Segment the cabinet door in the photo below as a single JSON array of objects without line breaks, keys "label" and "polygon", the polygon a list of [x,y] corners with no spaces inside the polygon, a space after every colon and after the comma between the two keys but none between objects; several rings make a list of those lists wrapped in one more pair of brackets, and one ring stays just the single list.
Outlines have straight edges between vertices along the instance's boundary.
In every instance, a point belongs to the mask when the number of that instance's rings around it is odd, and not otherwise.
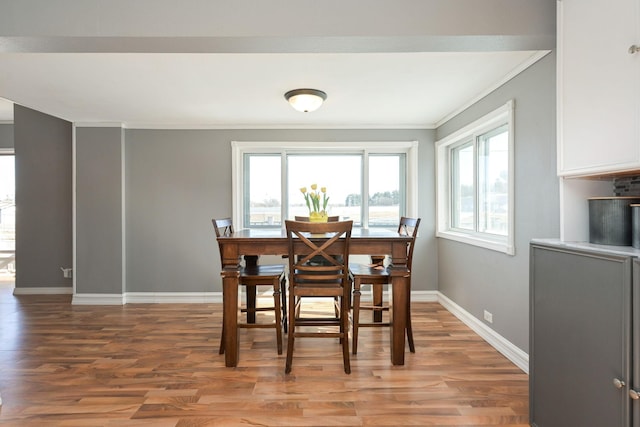
[{"label": "cabinet door", "polygon": [[579,175],[603,173],[640,168],[640,53],[631,54],[628,49],[635,44],[640,45],[640,0],[560,0],[558,5],[558,167],[560,175]]},{"label": "cabinet door", "polygon": [[[636,391],[640,391],[640,259],[633,259],[633,270],[632,293],[633,302],[632,307],[632,317],[633,321],[632,326],[632,359],[631,368],[633,380],[629,387]],[[640,427],[640,400],[631,400],[630,404],[632,408],[632,427]]]},{"label": "cabinet door", "polygon": [[[532,425],[540,427],[592,426],[601,427],[629,426],[630,412],[628,393],[630,380],[631,296],[631,258],[570,251],[559,248],[532,245],[531,250],[531,275],[530,390],[530,415]],[[626,384],[618,389],[614,383],[615,378]]]}]

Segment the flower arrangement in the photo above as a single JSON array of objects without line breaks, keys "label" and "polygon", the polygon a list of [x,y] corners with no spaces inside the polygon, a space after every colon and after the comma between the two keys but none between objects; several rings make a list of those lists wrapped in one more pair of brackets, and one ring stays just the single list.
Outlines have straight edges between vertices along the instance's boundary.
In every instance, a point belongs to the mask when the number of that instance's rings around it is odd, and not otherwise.
[{"label": "flower arrangement", "polygon": [[[319,191],[317,184],[311,184],[311,191],[307,192],[307,188],[303,186],[300,190],[303,195],[310,214],[310,217],[322,215],[323,216],[327,216],[327,212],[326,212],[329,199],[326,193],[326,187],[321,187]],[[321,196],[322,198],[322,204],[321,201]]]}]

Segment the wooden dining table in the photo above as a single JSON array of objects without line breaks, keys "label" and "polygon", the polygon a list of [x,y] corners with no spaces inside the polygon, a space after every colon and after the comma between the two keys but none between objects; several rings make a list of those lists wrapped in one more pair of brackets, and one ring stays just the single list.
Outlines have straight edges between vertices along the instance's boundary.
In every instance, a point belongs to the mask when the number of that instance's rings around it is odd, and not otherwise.
[{"label": "wooden dining table", "polygon": [[[240,353],[239,349],[238,328],[239,269],[242,258],[253,259],[263,255],[288,255],[288,242],[285,229],[240,229],[227,236],[217,237],[222,255],[223,308],[225,364],[228,368],[238,366]],[[407,305],[410,289],[410,272],[407,267],[407,245],[411,242],[411,237],[386,229],[375,229],[353,228],[351,237],[349,250],[350,254],[356,254],[377,256],[386,255],[391,258],[389,268],[391,279],[390,316],[390,357],[393,365],[404,365],[405,345],[405,330],[407,323]]]}]

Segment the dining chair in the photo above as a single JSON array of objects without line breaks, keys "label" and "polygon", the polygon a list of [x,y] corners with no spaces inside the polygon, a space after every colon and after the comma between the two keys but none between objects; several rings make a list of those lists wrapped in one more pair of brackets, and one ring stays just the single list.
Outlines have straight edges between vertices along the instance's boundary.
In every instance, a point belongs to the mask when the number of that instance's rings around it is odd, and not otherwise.
[{"label": "dining chair", "polygon": [[[389,271],[383,263],[384,257],[372,257],[375,261],[368,265],[355,263],[350,263],[349,266],[353,279],[352,341],[352,354],[357,354],[358,337],[359,327],[371,327],[390,326],[389,321],[383,322],[382,313],[389,311],[389,306],[383,302],[383,289],[385,285],[390,285],[391,281]],[[414,218],[402,217],[399,222],[398,233],[404,235],[411,236],[412,240],[407,244],[407,267],[409,271],[409,291],[407,295],[407,306],[406,333],[410,351],[415,354],[415,348],[412,331],[410,308],[410,302],[411,274],[414,246],[421,218]],[[372,293],[372,301],[363,304],[361,300],[361,288],[363,284],[371,285]],[[374,314],[371,322],[360,322],[360,310],[370,311]]]},{"label": "dining chair", "polygon": [[[245,287],[247,298],[246,304],[241,308],[241,312],[246,313],[247,317],[246,322],[238,322],[238,328],[272,328],[276,329],[277,350],[278,354],[282,354],[282,337],[283,325],[286,333],[286,293],[284,265],[257,265],[257,260],[245,259],[245,265],[240,269],[239,284]],[[263,307],[257,307],[255,295],[258,286],[270,286],[273,290],[273,306]],[[233,224],[231,218],[213,219],[212,221],[217,238],[231,235],[233,231]],[[257,323],[255,319],[257,312],[274,311],[275,322],[270,323]],[[225,333],[223,320],[223,326],[219,354],[224,354],[224,339]],[[220,255],[222,264],[222,250],[220,246]]]},{"label": "dining chair", "polygon": [[[351,373],[349,355],[349,304],[351,288],[351,279],[348,266],[349,250],[353,221],[345,221],[318,223],[285,220],[285,225],[288,243],[289,277],[289,330],[285,373],[291,373],[295,339],[303,337],[308,338],[339,338],[342,345],[344,372]],[[323,297],[332,298],[336,311],[330,315],[322,317],[305,315],[302,311],[296,309],[306,297]],[[309,263],[313,257],[320,257],[325,261],[321,263]],[[298,329],[307,326],[320,327],[316,330]]]},{"label": "dining chair", "polygon": [[[310,221],[310,217],[308,216],[294,216],[295,221],[311,222]],[[317,256],[312,258],[307,262],[314,263],[322,263],[324,262],[322,257],[321,256]],[[327,222],[335,222],[339,221],[339,216],[328,216],[327,218]],[[301,304],[297,304],[299,305],[296,305],[298,311],[298,315],[301,309]],[[336,306],[336,316],[340,315],[339,314],[337,310],[337,304]]]}]

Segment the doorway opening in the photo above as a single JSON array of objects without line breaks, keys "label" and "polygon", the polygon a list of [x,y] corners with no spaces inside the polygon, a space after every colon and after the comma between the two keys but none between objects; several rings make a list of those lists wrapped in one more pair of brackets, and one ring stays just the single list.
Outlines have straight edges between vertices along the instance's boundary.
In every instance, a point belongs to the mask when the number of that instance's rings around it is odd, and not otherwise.
[{"label": "doorway opening", "polygon": [[15,221],[16,217],[15,194],[15,156],[13,150],[0,150],[0,286],[8,286],[13,287],[15,284],[16,265],[15,260]]}]

